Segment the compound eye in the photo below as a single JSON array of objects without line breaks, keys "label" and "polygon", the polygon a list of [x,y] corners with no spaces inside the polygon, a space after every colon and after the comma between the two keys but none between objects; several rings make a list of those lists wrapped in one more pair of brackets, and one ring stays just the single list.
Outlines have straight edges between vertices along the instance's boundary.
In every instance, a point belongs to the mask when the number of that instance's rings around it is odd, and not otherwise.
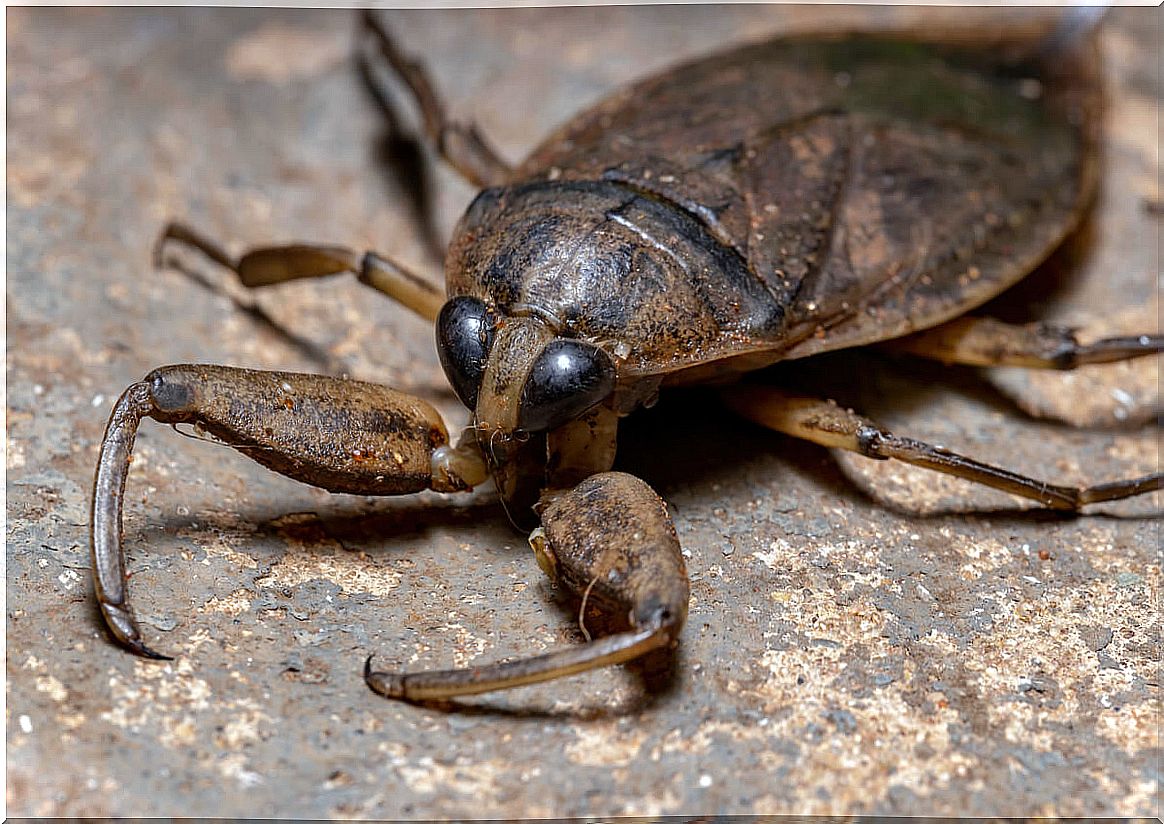
[{"label": "compound eye", "polygon": [[436,325],[438,355],[448,380],[460,400],[470,409],[475,409],[479,390],[489,352],[493,344],[496,321],[496,315],[482,300],[469,296],[456,296],[446,302],[439,313]]},{"label": "compound eye", "polygon": [[596,346],[578,340],[558,338],[550,342],[537,357],[522,392],[518,418],[518,428],[530,432],[550,430],[579,417],[610,394],[615,384],[615,368],[608,355]]}]

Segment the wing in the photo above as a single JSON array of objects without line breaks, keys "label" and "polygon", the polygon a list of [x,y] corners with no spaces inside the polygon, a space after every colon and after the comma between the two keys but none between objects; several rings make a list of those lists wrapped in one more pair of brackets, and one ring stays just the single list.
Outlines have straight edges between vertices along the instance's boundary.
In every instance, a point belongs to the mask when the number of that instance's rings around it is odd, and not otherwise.
[{"label": "wing", "polygon": [[745,261],[749,272],[784,310],[780,329],[757,329],[732,347],[749,365],[798,356],[897,336],[939,323],[991,298],[1034,268],[1073,228],[1093,189],[1098,95],[1093,66],[1082,58],[1050,60],[1031,46],[930,44],[902,37],[848,36],[775,40],[708,58],[629,87],[572,120],[535,151],[517,174],[527,179],[606,180],[635,188],[686,211]]}]

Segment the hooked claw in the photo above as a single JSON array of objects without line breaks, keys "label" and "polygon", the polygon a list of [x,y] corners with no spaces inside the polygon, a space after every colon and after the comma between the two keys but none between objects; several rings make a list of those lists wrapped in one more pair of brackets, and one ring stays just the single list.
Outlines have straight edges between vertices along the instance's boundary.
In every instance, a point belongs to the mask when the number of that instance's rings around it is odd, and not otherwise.
[{"label": "hooked claw", "polygon": [[373,671],[371,663],[374,655],[369,655],[365,661],[364,672],[364,679],[367,685],[375,692],[386,697],[396,699],[407,699],[402,676],[394,673]]},{"label": "hooked claw", "polygon": [[141,638],[136,621],[130,611],[124,606],[101,601],[99,605],[106,625],[119,642],[136,654],[143,657],[156,660],[174,660],[173,657],[157,652],[146,646]]},{"label": "hooked claw", "polygon": [[91,528],[91,557],[95,574],[94,584],[97,602],[109,631],[122,645],[142,657],[159,660],[174,660],[153,650],[144,644],[138,625],[131,611],[126,605],[126,573],[122,548],[122,500],[137,427],[142,417],[151,412],[150,387],[145,381],[130,385],[116,403],[104,437],[94,486]]}]

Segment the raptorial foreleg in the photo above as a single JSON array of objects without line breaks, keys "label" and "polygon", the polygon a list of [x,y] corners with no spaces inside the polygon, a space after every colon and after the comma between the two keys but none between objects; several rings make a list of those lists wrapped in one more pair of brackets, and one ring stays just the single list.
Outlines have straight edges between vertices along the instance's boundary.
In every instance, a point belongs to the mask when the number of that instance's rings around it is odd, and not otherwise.
[{"label": "raptorial foreleg", "polygon": [[471,435],[452,448],[445,426],[436,410],[424,401],[380,385],[316,375],[260,371],[213,365],[177,365],[160,368],[125,390],[113,409],[103,440],[95,478],[91,527],[91,549],[96,597],[106,623],[117,641],[145,657],[164,658],[145,645],[128,601],[122,533],[123,496],[137,430],[143,417],[169,424],[190,423],[276,472],[329,491],[368,495],[399,495],[430,489],[447,493],[469,489],[487,478],[485,462]]},{"label": "raptorial foreleg", "polygon": [[518,660],[451,670],[409,673],[373,671],[370,657],[365,666],[365,680],[374,691],[391,698],[421,701],[487,692],[555,679],[598,667],[628,661],[676,642],[688,612],[689,583],[677,536],[663,501],[642,481],[626,473],[606,472],[588,478],[569,491],[543,496],[541,507],[542,526],[531,533],[530,542],[541,568],[557,583],[610,613],[626,617],[629,629],[570,648]]}]

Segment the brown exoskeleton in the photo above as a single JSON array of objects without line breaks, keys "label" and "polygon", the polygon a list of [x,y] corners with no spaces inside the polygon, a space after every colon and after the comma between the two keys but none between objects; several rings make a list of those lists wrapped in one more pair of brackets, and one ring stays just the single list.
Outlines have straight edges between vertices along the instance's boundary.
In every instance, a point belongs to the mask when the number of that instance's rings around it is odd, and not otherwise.
[{"label": "brown exoskeleton", "polygon": [[[128,603],[121,535],[122,499],[135,433],[142,418],[195,425],[277,472],[331,491],[370,495],[463,491],[492,479],[514,522],[529,528],[537,562],[549,575],[587,600],[627,617],[628,630],[548,655],[471,669],[409,674],[365,671],[369,686],[388,697],[425,700],[521,685],[627,660],[676,642],[686,616],[689,586],[677,538],[663,501],[639,479],[613,471],[617,419],[653,402],[664,386],[728,381],[771,363],[896,338],[898,348],[950,362],[1057,369],[1159,353],[1164,339],[1153,334],[1081,345],[1064,329],[1011,326],[963,315],[1032,271],[1076,225],[1094,190],[1099,101],[1094,42],[1083,34],[983,33],[970,37],[830,36],[781,39],[716,55],[628,87],[565,124],[515,169],[502,162],[474,128],[449,123],[424,71],[404,57],[371,15],[368,34],[417,99],[428,137],[449,164],[484,189],[467,209],[448,250],[444,292],[384,257],[318,244],[256,249],[236,260],[191,229],[173,224],[162,238],[198,248],[252,287],[347,272],[434,322],[441,365],[473,420],[454,446],[431,405],[383,386],[328,377],[198,365],[164,366],[128,388],[116,404],[103,442],[94,491],[92,543],[97,599],[112,634],[133,651],[151,658]],[[766,386],[739,383],[723,392],[729,405],[747,417],[794,436],[879,459],[893,458],[959,476],[1066,511],[1162,488],[1161,474],[1082,488],[1052,485],[887,432],[869,421],[821,400]]]}]

